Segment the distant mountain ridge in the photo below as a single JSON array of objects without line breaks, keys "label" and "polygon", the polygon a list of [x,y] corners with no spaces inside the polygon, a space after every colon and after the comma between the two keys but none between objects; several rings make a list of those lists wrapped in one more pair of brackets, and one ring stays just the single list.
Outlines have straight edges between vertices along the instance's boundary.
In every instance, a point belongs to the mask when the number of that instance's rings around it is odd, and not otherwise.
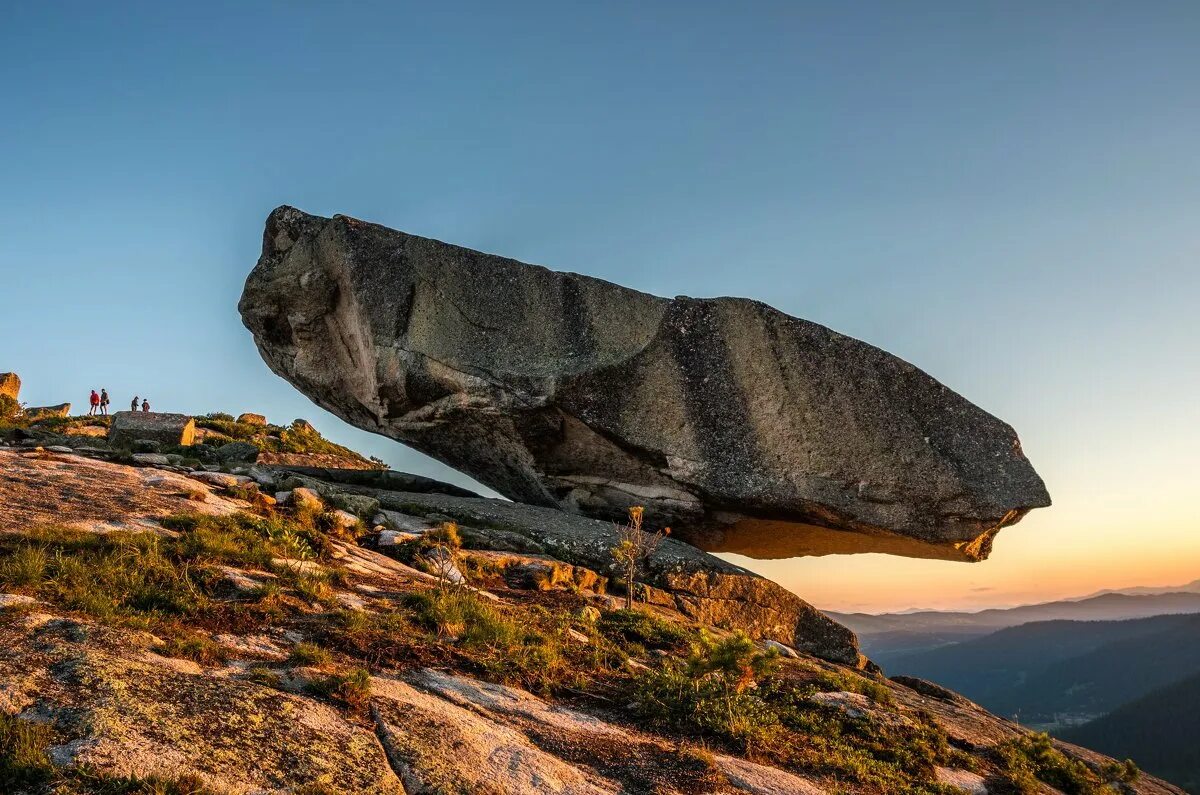
[{"label": "distant mountain ridge", "polygon": [[1127,702],[1200,671],[1200,613],[1105,622],[1052,621],[1027,623],[949,646],[912,653],[883,654],[875,657],[890,674],[905,674],[935,681],[971,698],[996,713],[1037,727],[1087,720],[1109,712]]},{"label": "distant mountain ridge", "polygon": [[1088,597],[1007,608],[988,609],[975,612],[955,611],[927,611],[875,615],[859,613],[827,613],[833,618],[857,633],[867,654],[875,658],[925,650],[982,636],[1001,629],[1039,621],[1118,621],[1164,615],[1200,613],[1200,591],[1185,592],[1134,594],[1113,592]]},{"label": "distant mountain ridge", "polygon": [[1191,582],[1176,586],[1157,587],[1153,586],[1136,586],[1127,588],[1103,589],[1079,598],[1084,599],[1114,593],[1130,595],[1156,595],[1174,593],[1200,593],[1200,578]]},{"label": "distant mountain ridge", "polygon": [[1148,771],[1200,794],[1200,620],[1200,579],[1183,585],[1166,588],[1147,586],[1105,590],[1086,596],[1038,604],[973,612],[928,610],[878,615],[832,613],[834,618],[858,633],[864,650],[891,675],[905,674],[931,680],[964,694],[994,712],[1034,728],[1121,758],[1133,758]]}]

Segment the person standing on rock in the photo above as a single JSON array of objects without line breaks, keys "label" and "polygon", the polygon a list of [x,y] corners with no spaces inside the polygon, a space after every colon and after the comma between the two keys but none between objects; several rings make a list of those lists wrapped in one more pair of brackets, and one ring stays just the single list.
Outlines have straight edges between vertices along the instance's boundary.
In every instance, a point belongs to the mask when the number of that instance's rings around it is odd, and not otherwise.
[{"label": "person standing on rock", "polygon": [[137,412],[139,405],[139,397],[135,395],[131,402],[131,412]]},{"label": "person standing on rock", "polygon": [[100,392],[99,401],[101,415],[108,416],[109,412],[108,407],[110,403],[110,397],[105,388],[102,388]]},{"label": "person standing on rock", "polygon": [[150,405],[148,399],[144,399],[141,405],[142,412],[150,412]]},{"label": "person standing on rock", "polygon": [[90,416],[98,413],[100,404],[100,395],[93,389],[90,394],[89,402],[90,406],[88,414]]}]

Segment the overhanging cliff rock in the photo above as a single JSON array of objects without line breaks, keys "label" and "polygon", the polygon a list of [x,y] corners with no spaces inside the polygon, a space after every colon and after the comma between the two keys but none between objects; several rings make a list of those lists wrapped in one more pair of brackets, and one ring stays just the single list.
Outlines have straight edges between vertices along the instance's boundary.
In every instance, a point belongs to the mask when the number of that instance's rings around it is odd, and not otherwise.
[{"label": "overhanging cliff rock", "polygon": [[995,532],[1050,501],[1045,486],[1023,454],[1014,430],[905,361],[865,343],[744,298],[659,298],[593,278],[555,271],[411,235],[343,216],[323,218],[282,206],[268,218],[262,255],[248,279],[239,309],[267,364],[317,403],[356,426],[392,437],[459,469],[514,500],[607,519],[620,518],[629,505],[645,505],[648,519],[675,526],[682,538],[710,550],[734,551],[757,557],[878,551],[913,556],[976,560],[987,556]]}]

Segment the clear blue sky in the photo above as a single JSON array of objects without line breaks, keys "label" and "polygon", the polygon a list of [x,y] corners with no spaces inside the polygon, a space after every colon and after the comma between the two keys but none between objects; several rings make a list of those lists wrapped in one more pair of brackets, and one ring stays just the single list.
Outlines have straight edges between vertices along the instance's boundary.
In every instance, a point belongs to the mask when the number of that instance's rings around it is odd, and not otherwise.
[{"label": "clear blue sky", "polygon": [[887,348],[1014,424],[1057,503],[1003,534],[992,561],[976,566],[861,556],[758,566],[821,604],[844,608],[1014,601],[1064,591],[1200,576],[1200,519],[1194,498],[1200,476],[1200,5],[1193,2],[947,2],[767,3],[7,3],[0,17],[0,368],[21,373],[29,403],[83,402],[90,387],[107,386],[120,406],[136,391],[164,411],[260,410],[279,422],[306,415],[330,436],[380,455],[395,466],[444,476],[446,471],[395,443],[355,431],[314,407],[262,364],[235,311],[241,283],[257,258],[266,213],[283,202],[320,214],[340,212],[468,246],[602,277],[657,294],[748,295]]}]

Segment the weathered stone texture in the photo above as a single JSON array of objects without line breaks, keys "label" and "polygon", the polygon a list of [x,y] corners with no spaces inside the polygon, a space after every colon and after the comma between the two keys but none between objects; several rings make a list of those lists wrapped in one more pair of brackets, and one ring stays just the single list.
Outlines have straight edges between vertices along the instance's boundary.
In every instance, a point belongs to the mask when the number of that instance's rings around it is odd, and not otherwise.
[{"label": "weathered stone texture", "polygon": [[192,445],[195,441],[195,423],[192,417],[180,414],[153,412],[136,412],[122,411],[113,415],[108,437],[110,443],[117,445],[130,445],[139,440],[148,440],[170,445]]},{"label": "weathered stone texture", "polygon": [[[764,532],[776,541],[767,556],[786,555],[793,528],[805,553],[864,551],[972,559],[986,557],[994,533],[1050,500],[1044,485],[1024,456],[1013,430],[915,367],[877,348],[746,299],[664,299],[577,274],[560,273],[339,216],[327,220],[282,206],[268,218],[262,256],[247,282],[239,308],[267,364],[320,405],[360,427],[391,436],[462,470],[512,499],[612,519],[634,504],[644,504],[652,521],[689,529],[718,528],[693,540],[713,549],[761,550]],[[740,528],[752,533],[753,543],[740,541]]]},{"label": "weathered stone texture", "polygon": [[[788,590],[766,578],[668,537],[645,562],[642,580],[662,595],[663,603],[695,621],[719,627],[742,630],[757,638],[770,638],[822,658],[854,666],[867,665],[854,634]],[[567,514],[557,510],[490,499],[359,489],[376,497],[385,509],[452,518],[476,534],[494,529],[528,538],[553,558],[604,573],[614,572],[612,550],[621,537],[612,523]]]}]

